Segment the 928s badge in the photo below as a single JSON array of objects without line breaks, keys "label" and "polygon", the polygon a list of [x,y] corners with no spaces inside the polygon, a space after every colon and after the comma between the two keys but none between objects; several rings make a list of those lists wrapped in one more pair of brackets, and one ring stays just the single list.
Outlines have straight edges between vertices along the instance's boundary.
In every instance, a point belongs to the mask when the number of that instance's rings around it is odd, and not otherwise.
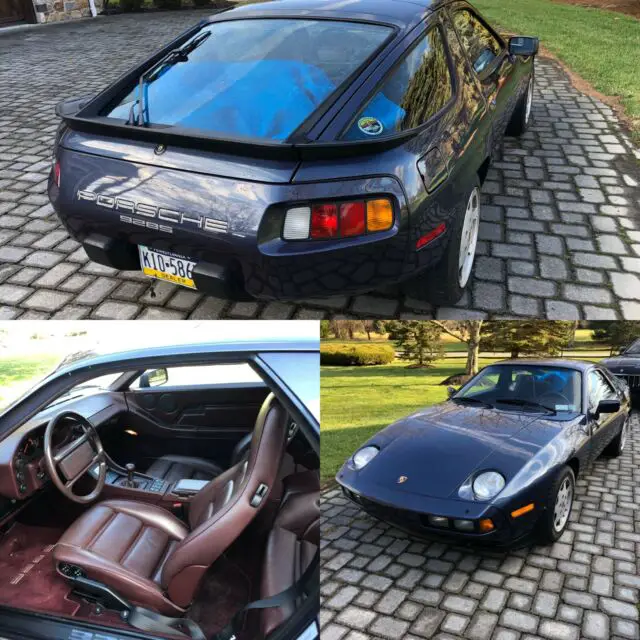
[{"label": "928s badge", "polygon": [[367,135],[373,136],[378,135],[382,133],[384,128],[382,122],[376,118],[367,116],[359,119],[357,124],[360,130]]}]

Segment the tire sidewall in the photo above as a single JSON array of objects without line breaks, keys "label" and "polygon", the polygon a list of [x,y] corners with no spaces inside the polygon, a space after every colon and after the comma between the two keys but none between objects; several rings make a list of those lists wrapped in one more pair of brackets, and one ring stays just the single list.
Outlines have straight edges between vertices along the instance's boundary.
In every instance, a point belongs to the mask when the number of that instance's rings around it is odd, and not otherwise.
[{"label": "tire sidewall", "polygon": [[[552,543],[556,541],[563,535],[566,530],[571,517],[571,513],[575,499],[575,493],[576,481],[574,472],[570,467],[565,465],[557,475],[550,488],[548,494],[544,514],[540,521],[541,530],[540,532],[541,536],[545,542]],[[561,531],[557,532],[553,525],[554,513],[554,509],[559,490],[564,481],[569,475],[572,486],[572,492],[571,507],[567,521]]]}]

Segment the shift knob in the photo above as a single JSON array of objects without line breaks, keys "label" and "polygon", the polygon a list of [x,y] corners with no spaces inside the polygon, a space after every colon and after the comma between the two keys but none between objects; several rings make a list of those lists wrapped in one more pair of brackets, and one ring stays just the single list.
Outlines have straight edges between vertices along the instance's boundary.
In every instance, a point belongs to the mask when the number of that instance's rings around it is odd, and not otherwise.
[{"label": "shift knob", "polygon": [[127,471],[128,476],[127,479],[129,485],[132,485],[134,480],[135,467],[135,463],[128,463],[125,467]]}]

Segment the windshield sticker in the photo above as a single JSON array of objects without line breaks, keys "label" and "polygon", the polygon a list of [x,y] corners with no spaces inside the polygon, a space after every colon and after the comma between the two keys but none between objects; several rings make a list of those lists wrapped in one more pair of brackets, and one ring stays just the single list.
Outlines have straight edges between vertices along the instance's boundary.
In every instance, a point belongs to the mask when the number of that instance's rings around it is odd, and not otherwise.
[{"label": "windshield sticker", "polygon": [[383,125],[381,121],[376,118],[372,117],[363,117],[358,120],[358,127],[361,131],[367,135],[375,136],[381,134],[383,130]]},{"label": "windshield sticker", "polygon": [[569,405],[560,405],[556,404],[555,406],[555,410],[558,411],[569,411],[573,408]]}]

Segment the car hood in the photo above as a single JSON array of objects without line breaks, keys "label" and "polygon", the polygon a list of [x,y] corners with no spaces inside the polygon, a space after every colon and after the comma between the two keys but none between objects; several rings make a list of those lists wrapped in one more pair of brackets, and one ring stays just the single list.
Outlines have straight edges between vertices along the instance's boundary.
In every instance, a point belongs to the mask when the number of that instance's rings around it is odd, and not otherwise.
[{"label": "car hood", "polygon": [[601,361],[602,365],[607,367],[612,371],[618,371],[623,370],[628,373],[635,371],[640,372],[640,355],[628,355],[626,356],[620,356],[608,358]]},{"label": "car hood", "polygon": [[[563,422],[551,420],[537,413],[499,411],[494,409],[473,407],[447,402],[418,412],[382,430],[369,443],[380,447],[380,453],[359,474],[365,484],[372,482],[388,487],[395,486],[398,491],[414,493],[435,498],[456,497],[460,485],[475,471],[495,469],[503,473],[508,481],[544,446],[562,429]],[[399,482],[400,476],[405,476],[406,480]]]}]

